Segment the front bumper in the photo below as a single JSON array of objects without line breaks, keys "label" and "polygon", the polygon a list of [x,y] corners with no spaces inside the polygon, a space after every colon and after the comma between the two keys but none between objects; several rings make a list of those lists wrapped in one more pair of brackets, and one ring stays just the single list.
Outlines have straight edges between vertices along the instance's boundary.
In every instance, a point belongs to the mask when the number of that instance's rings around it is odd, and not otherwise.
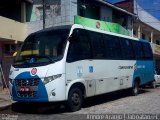
[{"label": "front bumper", "polygon": [[[10,91],[11,97],[14,101],[25,102],[48,102],[48,97],[47,92],[45,86],[42,81],[42,80],[39,79],[39,82],[37,86],[30,86],[24,85],[27,83],[22,83],[21,85],[17,85],[17,82],[21,80],[16,79],[18,80],[14,80],[12,84],[10,82]],[[27,90],[24,89],[28,88],[27,89]],[[27,80],[22,80],[25,81]],[[36,89],[33,89],[34,88]]]}]

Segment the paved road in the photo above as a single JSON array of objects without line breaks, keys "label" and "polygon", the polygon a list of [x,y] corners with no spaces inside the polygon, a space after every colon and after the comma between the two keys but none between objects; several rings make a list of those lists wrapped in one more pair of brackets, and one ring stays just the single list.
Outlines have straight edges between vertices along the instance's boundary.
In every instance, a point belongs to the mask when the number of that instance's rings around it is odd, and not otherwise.
[{"label": "paved road", "polygon": [[[121,92],[112,93],[104,95],[93,97],[86,100],[84,105],[82,109],[76,112],[72,113],[67,112],[67,111],[64,105],[60,105],[60,107],[55,107],[54,103],[50,104],[46,104],[38,103],[40,104],[35,103],[29,104],[22,104],[18,103],[14,104],[10,107],[4,111],[0,111],[0,119],[3,118],[14,118],[11,120],[16,120],[18,117],[18,120],[42,120],[40,119],[47,120],[61,120],[59,119],[66,120],[72,120],[79,119],[83,120],[87,118],[91,119],[93,119],[87,115],[90,114],[88,115],[97,114],[123,114],[121,115],[128,114],[136,113],[149,114],[160,114],[160,87],[159,87],[155,89],[146,88],[140,91],[142,92],[137,96],[131,96],[127,95],[125,91]],[[81,115],[84,114],[86,115]]]}]

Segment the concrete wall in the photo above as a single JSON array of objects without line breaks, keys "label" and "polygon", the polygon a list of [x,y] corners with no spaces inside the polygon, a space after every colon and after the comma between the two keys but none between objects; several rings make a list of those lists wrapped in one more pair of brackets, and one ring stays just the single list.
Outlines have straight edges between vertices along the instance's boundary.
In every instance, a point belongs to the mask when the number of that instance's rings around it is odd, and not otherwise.
[{"label": "concrete wall", "polygon": [[[74,23],[74,16],[77,15],[78,15],[78,11],[77,0],[61,0],[61,11],[60,15],[56,16],[54,16],[54,15],[46,19],[45,25],[46,23],[46,28],[54,26],[65,25],[69,25]],[[39,15],[38,10],[35,15],[34,9],[38,6],[37,5],[33,5],[33,11],[32,9],[33,18],[35,18],[35,20],[27,23],[27,35],[36,31],[43,29],[43,21],[38,17]],[[104,21],[113,22],[113,14],[112,8],[105,6],[101,6],[99,12],[96,14],[99,14],[99,19],[103,20]],[[129,32],[132,37],[132,18],[126,15],[127,22],[126,29],[128,29]],[[116,13],[118,12],[117,10]],[[36,18],[34,17],[37,16]],[[32,16],[31,17],[32,19]]]},{"label": "concrete wall", "polygon": [[74,16],[77,15],[78,15],[78,12],[77,8],[78,8],[77,4],[77,0],[70,0],[71,2],[70,1],[71,5],[70,3],[71,10],[70,19],[71,21],[69,22],[74,23]]},{"label": "concrete wall", "polygon": [[[58,16],[53,16],[49,18],[47,18],[45,24],[46,22],[46,26],[45,26],[46,28],[54,26],[65,25],[69,25],[74,23],[74,16],[77,15],[77,0],[61,0],[61,14]],[[35,21],[27,22],[27,35],[36,31],[43,29],[43,20],[37,20]]]},{"label": "concrete wall", "polygon": [[21,41],[23,41],[26,36],[26,25],[23,23],[18,22],[4,17],[0,16],[0,28],[1,26],[0,33],[0,37],[2,38],[14,40]]}]

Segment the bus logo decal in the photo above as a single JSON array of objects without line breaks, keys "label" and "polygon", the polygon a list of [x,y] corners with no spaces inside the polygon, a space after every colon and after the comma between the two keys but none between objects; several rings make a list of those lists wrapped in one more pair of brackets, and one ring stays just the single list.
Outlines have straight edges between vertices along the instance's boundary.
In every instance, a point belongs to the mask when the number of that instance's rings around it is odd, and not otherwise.
[{"label": "bus logo decal", "polygon": [[36,67],[35,69],[34,67],[31,71],[32,76],[33,75],[36,75],[37,71]]},{"label": "bus logo decal", "polygon": [[133,69],[133,66],[119,66],[118,69]]},{"label": "bus logo decal", "polygon": [[34,57],[33,59],[32,57],[29,62],[30,63],[34,63],[35,61]]},{"label": "bus logo decal", "polygon": [[93,66],[89,66],[89,73],[93,73]]},{"label": "bus logo decal", "polygon": [[77,75],[80,79],[83,75],[83,67],[81,66],[77,66]]},{"label": "bus logo decal", "polygon": [[96,28],[100,28],[100,24],[101,26],[100,22],[96,22]]}]

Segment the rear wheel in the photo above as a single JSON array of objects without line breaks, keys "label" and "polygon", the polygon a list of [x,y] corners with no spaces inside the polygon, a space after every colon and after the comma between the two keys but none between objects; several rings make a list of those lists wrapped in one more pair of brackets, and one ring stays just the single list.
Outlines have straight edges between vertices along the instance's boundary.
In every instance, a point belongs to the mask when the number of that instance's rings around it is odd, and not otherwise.
[{"label": "rear wheel", "polygon": [[139,82],[137,81],[136,80],[133,86],[130,91],[131,95],[133,96],[137,96],[139,92]]},{"label": "rear wheel", "polygon": [[83,101],[82,92],[79,88],[72,88],[69,93],[68,98],[67,104],[69,109],[69,111],[73,112],[78,110],[81,109]]}]

